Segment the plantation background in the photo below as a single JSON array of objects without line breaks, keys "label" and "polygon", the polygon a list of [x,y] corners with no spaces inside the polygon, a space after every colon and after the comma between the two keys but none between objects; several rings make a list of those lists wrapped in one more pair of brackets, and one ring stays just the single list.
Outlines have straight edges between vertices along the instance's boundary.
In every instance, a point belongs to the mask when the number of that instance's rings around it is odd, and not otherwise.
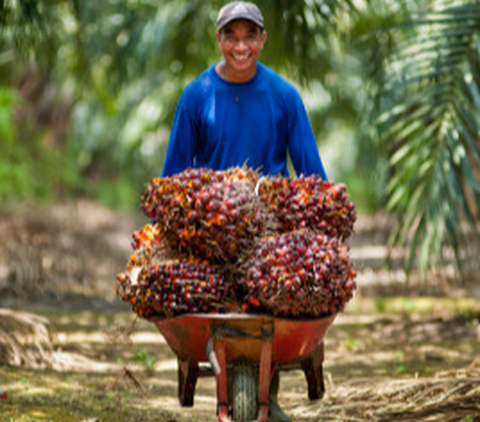
[{"label": "plantation background", "polygon": [[[0,401],[4,420],[82,420],[95,417],[109,420],[152,420],[159,415],[153,397],[171,395],[164,420],[182,420],[184,410],[175,407],[175,375],[167,348],[149,326],[141,324],[137,334],[150,333],[145,343],[125,340],[134,315],[115,298],[115,277],[124,267],[130,253],[130,234],[146,222],[139,209],[140,195],[151,177],[160,175],[176,102],[185,85],[221,56],[214,39],[215,16],[225,1],[157,0],[82,2],[75,0],[0,0],[0,304],[6,312],[0,325],[0,387],[10,391],[10,401]],[[260,60],[289,79],[301,90],[330,180],[345,183],[359,215],[351,250],[358,272],[358,294],[331,334],[329,396],[320,404],[305,404],[302,383],[294,375],[285,383],[293,388],[283,393],[299,411],[298,420],[320,420],[320,409],[328,420],[420,420],[437,415],[440,421],[478,421],[478,388],[468,380],[478,380],[479,262],[480,59],[480,1],[461,0],[376,1],[258,0],[265,16],[268,39]],[[46,318],[23,320],[42,340],[43,348],[30,347],[36,342],[12,320],[24,311]],[[211,383],[202,392],[200,418],[213,419]],[[13,337],[19,341],[16,353],[8,355],[3,348]],[[132,378],[140,380],[145,395],[138,399]],[[49,346],[60,364],[46,365]],[[138,365],[128,378],[125,363]],[[116,337],[105,327],[120,324]],[[68,363],[58,353],[70,351]],[[57,333],[57,339],[41,336],[46,333]],[[32,356],[21,361],[8,356]],[[65,370],[71,375],[64,384]]]}]

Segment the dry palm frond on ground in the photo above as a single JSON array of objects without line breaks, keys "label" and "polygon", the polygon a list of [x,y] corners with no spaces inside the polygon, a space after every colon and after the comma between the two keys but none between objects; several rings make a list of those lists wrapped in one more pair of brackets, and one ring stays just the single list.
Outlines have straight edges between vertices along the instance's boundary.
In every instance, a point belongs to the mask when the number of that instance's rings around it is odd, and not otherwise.
[{"label": "dry palm frond on ground", "polygon": [[312,419],[331,422],[335,421],[350,422],[362,421],[385,422],[480,422],[480,359],[476,359],[470,366],[461,370],[439,373],[435,378],[429,378],[378,382],[373,384],[369,381],[356,381],[331,388],[320,406],[316,404],[312,404],[299,410],[294,416],[298,418]]},{"label": "dry palm frond on ground", "polygon": [[53,353],[52,343],[47,320],[37,315],[6,309],[0,309],[0,365],[9,365],[33,367],[42,367],[52,365]]}]

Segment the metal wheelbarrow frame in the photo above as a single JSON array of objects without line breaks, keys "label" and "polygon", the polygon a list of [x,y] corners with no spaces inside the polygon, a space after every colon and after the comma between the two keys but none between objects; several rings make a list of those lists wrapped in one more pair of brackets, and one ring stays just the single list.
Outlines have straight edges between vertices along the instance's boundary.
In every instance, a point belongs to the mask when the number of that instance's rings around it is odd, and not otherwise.
[{"label": "metal wheelbarrow frame", "polygon": [[[315,319],[298,320],[281,318],[264,315],[233,313],[225,314],[188,314],[170,318],[153,317],[149,320],[154,323],[178,359],[178,395],[181,406],[193,406],[196,382],[199,376],[215,375],[216,385],[218,415],[220,422],[231,422],[232,406],[237,405],[234,400],[246,400],[233,398],[229,394],[229,374],[231,367],[240,362],[246,362],[258,368],[258,384],[255,401],[257,422],[267,422],[269,408],[268,404],[270,385],[274,371],[300,368],[304,371],[308,386],[308,397],[312,400],[319,399],[324,395],[323,368],[324,351],[323,339],[328,329],[335,319],[336,315]],[[240,410],[236,411],[237,415],[252,414],[252,409],[243,409],[244,403],[240,403]],[[239,416],[242,421],[245,416]]]}]

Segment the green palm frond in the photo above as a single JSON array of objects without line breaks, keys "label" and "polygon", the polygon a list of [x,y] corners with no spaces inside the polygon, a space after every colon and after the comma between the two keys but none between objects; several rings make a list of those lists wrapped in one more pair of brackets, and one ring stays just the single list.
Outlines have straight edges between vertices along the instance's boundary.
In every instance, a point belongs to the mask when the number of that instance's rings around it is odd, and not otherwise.
[{"label": "green palm frond", "polygon": [[460,246],[462,238],[461,224],[466,218],[474,227],[476,209],[480,201],[480,187],[478,181],[478,166],[480,154],[480,105],[478,98],[480,87],[478,76],[479,60],[480,6],[478,2],[456,2],[436,2],[430,10],[412,16],[408,29],[402,32],[403,38],[389,64],[389,81],[384,90],[384,103],[387,109],[378,122],[384,143],[388,148],[390,172],[388,208],[399,215],[399,224],[391,239],[391,246],[401,246],[409,250],[406,269],[410,271],[415,265],[425,274],[428,268],[445,260],[449,250],[453,251],[457,268],[461,268]]}]

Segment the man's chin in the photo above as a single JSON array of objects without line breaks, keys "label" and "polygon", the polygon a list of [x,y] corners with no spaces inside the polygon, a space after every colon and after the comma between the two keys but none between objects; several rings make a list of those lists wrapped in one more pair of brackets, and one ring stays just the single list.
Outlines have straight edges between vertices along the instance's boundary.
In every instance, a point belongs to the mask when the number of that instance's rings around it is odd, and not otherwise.
[{"label": "man's chin", "polygon": [[244,62],[240,62],[234,61],[236,62],[232,63],[232,68],[237,72],[247,72],[251,69],[254,64],[255,63],[251,60],[249,60]]}]

